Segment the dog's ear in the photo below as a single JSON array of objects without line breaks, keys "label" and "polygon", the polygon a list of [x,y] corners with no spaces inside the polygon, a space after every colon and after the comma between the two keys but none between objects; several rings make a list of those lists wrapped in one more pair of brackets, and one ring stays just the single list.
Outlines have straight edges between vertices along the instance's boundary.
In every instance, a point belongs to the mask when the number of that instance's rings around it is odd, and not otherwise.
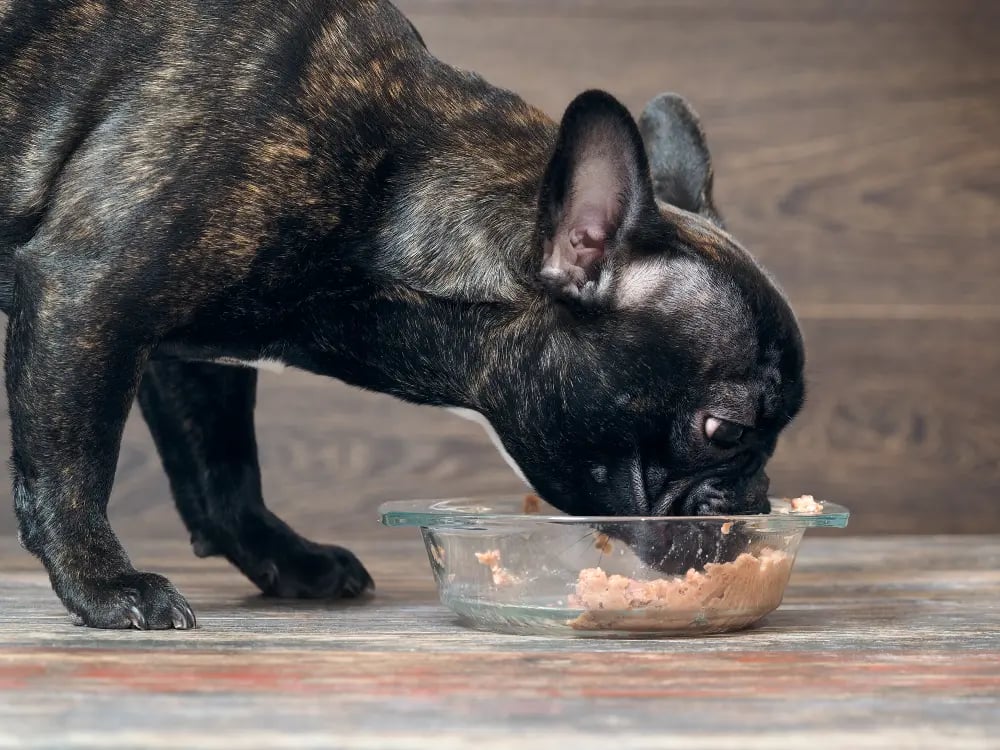
[{"label": "dog's ear", "polygon": [[578,96],[568,107],[562,120],[556,146],[543,179],[539,200],[538,229],[542,247],[541,281],[555,294],[585,301],[598,300],[608,292],[613,257],[625,247],[628,236],[645,221],[658,217],[644,145],[636,123],[626,108],[611,95],[601,91],[588,91]]},{"label": "dog's ear", "polygon": [[712,196],[713,172],[711,159],[705,135],[697,115],[681,96],[671,93],[663,93],[651,100],[646,106],[638,122],[650,166],[656,197],[661,201],[704,216],[721,227],[722,220],[714,205]]}]

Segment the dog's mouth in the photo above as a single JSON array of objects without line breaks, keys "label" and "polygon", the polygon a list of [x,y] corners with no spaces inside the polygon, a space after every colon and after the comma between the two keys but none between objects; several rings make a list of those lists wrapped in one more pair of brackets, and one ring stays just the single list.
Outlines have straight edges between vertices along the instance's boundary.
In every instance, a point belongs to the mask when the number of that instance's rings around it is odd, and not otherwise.
[{"label": "dog's mouth", "polygon": [[[682,477],[671,476],[664,467],[648,468],[638,451],[627,461],[628,507],[641,509],[637,514],[657,516],[686,516],[746,515],[769,512],[770,508],[767,498],[767,480],[761,460],[754,458],[740,460],[739,467],[744,474],[715,471]],[[693,521],[674,523],[643,523],[610,521],[600,524],[600,531],[625,543],[646,564],[665,575],[682,575],[690,569],[702,570],[707,563],[731,561],[747,543],[745,535],[731,524],[725,532],[717,520]]]},{"label": "dog's mouth", "polygon": [[768,498],[769,479],[764,472],[764,457],[750,454],[744,456],[732,466],[720,467],[694,475],[674,477],[666,467],[651,467],[644,462],[638,451],[632,459],[629,472],[631,481],[632,502],[649,514],[659,516],[693,516],[766,514],[771,510]]},{"label": "dog's mouth", "polygon": [[745,533],[739,527],[731,527],[724,532],[718,521],[640,524],[629,522],[617,523],[610,521],[597,526],[599,531],[626,544],[641,561],[663,575],[682,575],[691,569],[702,570],[706,564],[727,562],[735,558],[748,544]]}]

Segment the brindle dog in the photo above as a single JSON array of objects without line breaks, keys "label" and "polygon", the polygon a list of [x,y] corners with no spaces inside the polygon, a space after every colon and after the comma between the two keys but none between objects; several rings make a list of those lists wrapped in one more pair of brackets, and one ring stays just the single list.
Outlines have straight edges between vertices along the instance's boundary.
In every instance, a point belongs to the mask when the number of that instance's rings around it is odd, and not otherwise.
[{"label": "brindle dog", "polygon": [[612,95],[590,90],[572,101],[559,125],[515,95],[434,59],[408,20],[383,0],[173,0],[0,0],[0,305],[9,317],[5,362],[13,441],[14,502],[23,545],[43,561],[58,597],[80,622],[93,627],[186,628],[196,623],[188,603],[164,577],[135,570],[105,516],[124,423],[136,396],[154,437],[197,555],[224,555],[268,595],[313,597],[355,596],[372,586],[368,573],[348,550],[304,540],[265,507],[252,422],[257,372],[242,363],[279,362],[419,403],[453,407],[484,422],[534,489],[567,513],[604,515],[750,513],[768,510],[764,463],[803,400],[803,349],[795,318],[771,279],[725,230],[712,203],[712,171],[702,129],[682,99],[667,94],[653,100],[638,123]]}]

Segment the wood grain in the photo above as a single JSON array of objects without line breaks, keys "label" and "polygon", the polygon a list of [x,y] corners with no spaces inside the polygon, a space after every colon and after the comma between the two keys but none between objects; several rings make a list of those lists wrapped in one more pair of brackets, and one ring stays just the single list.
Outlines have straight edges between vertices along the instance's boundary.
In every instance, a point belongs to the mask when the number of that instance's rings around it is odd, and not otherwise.
[{"label": "wood grain", "polygon": [[995,40],[1000,8],[996,3],[680,2],[495,2],[475,4],[411,0],[404,2],[431,49],[441,58],[480,72],[557,116],[576,93],[588,87],[603,87],[622,97],[636,112],[659,91],[674,90],[687,96],[702,116],[716,158],[716,201],[735,232],[775,271],[796,303],[951,303],[996,305],[1000,273],[1000,181],[1000,142],[990,134],[1000,131],[1000,55]]},{"label": "wood grain", "polygon": [[[776,272],[802,319],[808,346],[810,390],[807,408],[780,446],[771,471],[776,493],[814,492],[852,507],[851,533],[1000,532],[1000,335],[1000,51],[995,42],[1000,4],[989,2],[783,0],[622,0],[613,4],[594,0],[401,0],[436,55],[518,91],[555,117],[579,90],[600,85],[621,96],[635,111],[662,89],[684,92],[702,114],[716,158],[717,196],[733,230]],[[516,491],[520,486],[477,428],[442,412],[415,407],[298,373],[263,375],[258,420],[267,497],[292,524],[319,537],[347,540],[370,533],[378,501],[415,495],[445,496]],[[125,533],[184,538],[144,425],[133,415],[126,432],[112,504],[113,522]],[[7,488],[0,495],[0,534],[14,533]],[[0,431],[0,455],[9,453],[6,423]]]},{"label": "wood grain", "polygon": [[755,630],[729,636],[653,641],[601,641],[493,635],[464,629],[437,602],[425,554],[413,530],[381,530],[356,546],[380,585],[375,599],[352,605],[276,602],[252,597],[248,584],[219,561],[196,559],[178,545],[145,541],[132,547],[138,564],[165,572],[189,596],[199,615],[200,629],[180,632],[99,632],[71,626],[31,559],[7,541],[0,548],[0,747],[105,748],[329,748],[510,747],[511,742],[544,749],[566,743],[585,748],[738,748],[807,747],[994,748],[1000,711],[1000,537],[902,537],[891,540],[806,538],[783,605]]},{"label": "wood grain", "polygon": [[790,427],[770,467],[773,485],[779,493],[794,494],[807,487],[821,497],[840,498],[856,512],[850,523],[858,532],[971,532],[1000,530],[1000,508],[995,499],[1000,483],[1000,391],[992,384],[1000,369],[996,321],[806,320],[809,390],[806,415]]}]

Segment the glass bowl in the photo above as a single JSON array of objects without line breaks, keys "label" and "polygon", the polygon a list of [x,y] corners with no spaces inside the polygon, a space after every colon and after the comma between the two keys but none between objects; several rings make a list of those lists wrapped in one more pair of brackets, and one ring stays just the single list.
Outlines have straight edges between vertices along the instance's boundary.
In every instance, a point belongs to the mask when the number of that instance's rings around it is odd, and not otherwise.
[{"label": "glass bowl", "polygon": [[804,532],[809,527],[845,527],[849,511],[830,502],[811,512],[796,512],[788,501],[775,499],[768,515],[673,517],[568,517],[530,497],[389,502],[379,507],[382,524],[420,527],[442,603],[474,628],[506,633],[595,637],[697,635],[746,629],[779,606]]}]

